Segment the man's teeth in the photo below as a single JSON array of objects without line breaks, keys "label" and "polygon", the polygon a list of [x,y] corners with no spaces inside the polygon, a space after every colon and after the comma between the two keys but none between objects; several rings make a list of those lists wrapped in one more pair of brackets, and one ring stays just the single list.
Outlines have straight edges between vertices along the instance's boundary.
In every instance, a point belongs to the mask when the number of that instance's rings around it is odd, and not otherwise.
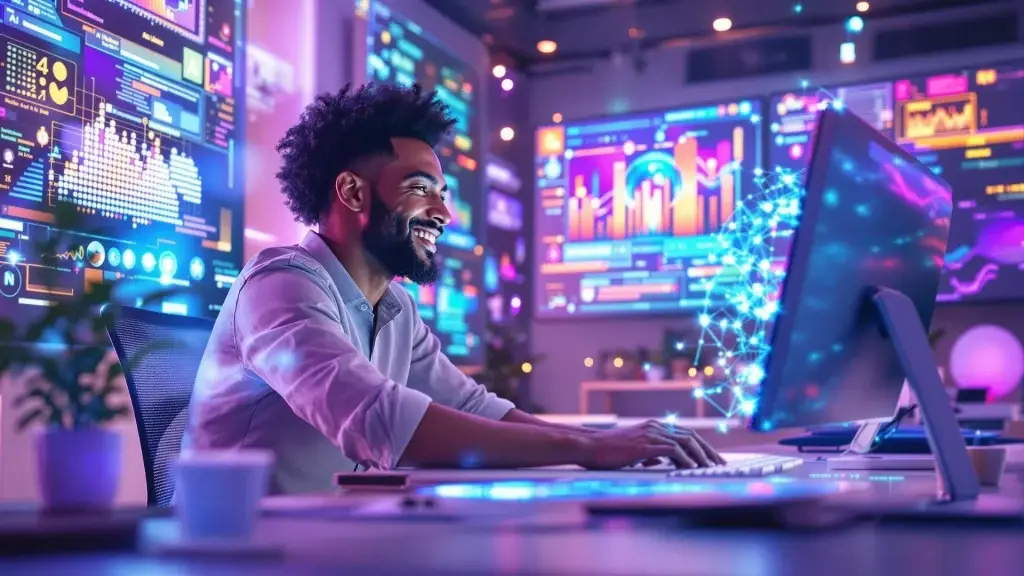
[{"label": "man's teeth", "polygon": [[436,239],[438,234],[432,231],[417,228],[412,231],[413,235],[422,240],[424,244],[425,249],[432,252],[435,248]]},{"label": "man's teeth", "polygon": [[432,232],[421,229],[414,229],[413,232],[414,235],[430,243],[430,244],[434,244],[436,240],[436,234]]}]

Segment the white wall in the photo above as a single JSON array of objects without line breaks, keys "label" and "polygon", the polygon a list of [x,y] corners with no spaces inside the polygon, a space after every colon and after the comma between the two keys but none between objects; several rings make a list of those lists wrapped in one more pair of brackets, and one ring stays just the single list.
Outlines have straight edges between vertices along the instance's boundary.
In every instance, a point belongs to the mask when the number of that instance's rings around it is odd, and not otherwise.
[{"label": "white wall", "polygon": [[[561,112],[566,120],[747,97],[799,89],[801,79],[813,86],[845,84],[950,70],[1024,57],[1024,46],[950,53],[928,58],[911,59],[879,65],[871,64],[868,37],[874,25],[869,18],[864,36],[858,44],[858,63],[846,66],[838,62],[839,45],[847,36],[839,27],[814,30],[815,70],[810,73],[694,85],[685,84],[685,49],[669,49],[645,54],[647,65],[645,73],[637,74],[627,58],[621,63],[603,62],[595,64],[592,70],[558,75],[537,75],[530,78],[530,116],[534,126],[549,124],[553,113]],[[682,314],[675,317],[647,318],[626,317],[604,320],[533,321],[531,345],[535,353],[548,353],[547,359],[535,367],[531,382],[531,398],[550,412],[576,412],[578,403],[578,386],[581,381],[597,378],[596,368],[586,368],[583,363],[585,357],[598,358],[601,351],[619,348],[660,347],[664,329],[688,324],[693,316]],[[636,416],[656,416],[689,401],[680,394],[663,393],[655,397],[623,398],[615,404],[616,411]],[[896,28],[912,22],[919,25],[934,17],[884,21],[877,27]]]}]

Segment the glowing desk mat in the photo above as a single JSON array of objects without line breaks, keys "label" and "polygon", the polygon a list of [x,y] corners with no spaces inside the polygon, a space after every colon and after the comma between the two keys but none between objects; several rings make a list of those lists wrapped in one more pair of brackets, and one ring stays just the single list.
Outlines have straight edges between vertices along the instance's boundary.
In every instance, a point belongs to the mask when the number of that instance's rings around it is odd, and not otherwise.
[{"label": "glowing desk mat", "polygon": [[590,501],[604,499],[671,497],[682,499],[692,498],[695,502],[708,500],[773,501],[827,497],[865,489],[866,485],[857,482],[811,481],[778,476],[763,479],[695,481],[691,479],[673,480],[669,479],[651,480],[570,479],[547,481],[510,480],[493,482],[470,482],[446,483],[418,488],[416,492],[421,495],[444,499],[519,502],[542,501]]}]

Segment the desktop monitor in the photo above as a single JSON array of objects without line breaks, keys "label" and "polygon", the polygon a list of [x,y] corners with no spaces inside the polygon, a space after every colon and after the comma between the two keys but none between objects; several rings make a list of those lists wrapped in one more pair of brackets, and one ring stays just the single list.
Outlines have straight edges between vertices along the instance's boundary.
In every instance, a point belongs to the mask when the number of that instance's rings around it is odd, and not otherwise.
[{"label": "desktop monitor", "polygon": [[440,271],[439,280],[432,286],[419,286],[407,281],[402,281],[415,300],[421,316],[441,342],[443,350],[456,364],[468,370],[482,366],[485,349],[486,309],[483,301],[484,263],[485,205],[480,106],[481,86],[472,67],[447,49],[421,26],[380,2],[374,2],[371,7],[367,73],[370,80],[408,85],[416,83],[428,90],[434,90],[456,120],[452,136],[438,145],[437,150],[449,190],[449,209],[453,218],[440,238],[437,254]]},{"label": "desktop monitor", "polygon": [[[2,75],[0,117],[0,316],[27,324],[50,306],[103,283],[122,283],[128,295],[174,287],[183,289],[158,305],[164,313],[214,317],[242,266],[244,178],[241,162],[244,146],[244,3],[240,0],[200,0],[173,4],[135,0],[23,0],[4,3],[0,53]],[[37,248],[52,236],[57,207],[74,207],[83,218],[77,229],[58,232],[67,242],[46,254]]]},{"label": "desktop monitor", "polygon": [[539,128],[536,136],[535,267],[534,298],[537,319],[669,313],[681,310],[701,311],[709,302],[708,278],[716,277],[722,283],[721,267],[713,258],[717,251],[716,236],[744,198],[755,189],[755,169],[762,165],[761,103],[755,99],[572,122]]},{"label": "desktop monitor", "polygon": [[922,164],[854,114],[829,108],[820,115],[802,206],[802,223],[794,235],[789,267],[780,295],[780,310],[775,321],[761,389],[750,426],[760,430],[893,417],[907,371],[903,352],[884,312],[878,311],[878,292],[898,295],[913,306],[908,315],[918,330],[924,354],[931,366],[932,383],[941,388],[924,331],[932,319],[949,230],[952,207],[952,188]]},{"label": "desktop monitor", "polygon": [[[913,155],[957,190],[958,196],[950,228],[949,248],[937,298],[939,302],[975,303],[1018,299],[1024,292],[1024,250],[1020,249],[1024,234],[1024,186],[1024,166],[1018,159],[1024,144],[1024,113],[1018,103],[1024,100],[1024,63],[1018,61],[935,73],[866,84],[788,92],[771,96],[767,118],[771,133],[767,156],[770,166],[797,174],[807,168],[811,151],[810,141],[820,109],[835,104],[857,115]],[[788,250],[789,235],[779,235],[776,247],[781,254]]]}]

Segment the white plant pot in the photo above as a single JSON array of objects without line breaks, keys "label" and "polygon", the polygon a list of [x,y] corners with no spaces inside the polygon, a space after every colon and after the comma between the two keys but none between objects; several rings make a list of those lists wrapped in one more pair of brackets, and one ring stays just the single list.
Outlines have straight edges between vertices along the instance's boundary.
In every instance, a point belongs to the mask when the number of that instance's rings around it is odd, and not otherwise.
[{"label": "white plant pot", "polygon": [[116,432],[99,428],[71,430],[52,428],[41,431],[36,440],[37,468],[37,482],[44,507],[48,510],[74,511],[89,510],[105,510],[113,507],[118,488],[122,461],[122,437]]},{"label": "white plant pot", "polygon": [[666,373],[665,367],[653,365],[644,370],[646,380],[650,382],[658,382],[663,381]]}]

